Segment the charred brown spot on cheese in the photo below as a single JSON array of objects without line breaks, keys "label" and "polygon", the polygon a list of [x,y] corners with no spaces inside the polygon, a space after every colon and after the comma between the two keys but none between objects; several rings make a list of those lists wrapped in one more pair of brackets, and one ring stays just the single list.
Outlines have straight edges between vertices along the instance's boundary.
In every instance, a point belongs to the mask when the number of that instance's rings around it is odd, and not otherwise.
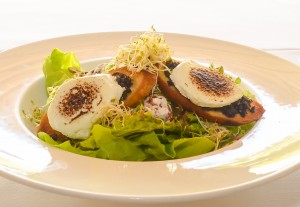
[{"label": "charred brown spot on cheese", "polygon": [[226,97],[230,96],[234,87],[234,82],[230,79],[223,75],[218,72],[208,68],[192,68],[189,74],[190,78],[190,79],[195,86],[200,90],[206,93],[207,94],[217,97]]},{"label": "charred brown spot on cheese", "polygon": [[[75,115],[79,111],[80,113],[78,114],[82,115],[91,110],[92,108],[93,101],[97,98],[97,94],[99,93],[99,88],[94,85],[91,84],[86,82],[81,83],[83,84],[78,84],[69,90],[67,94],[65,94],[65,95],[59,103],[58,106],[59,113],[67,117],[71,117]],[[100,103],[101,101],[103,99],[100,99]],[[78,118],[78,116],[75,117]],[[73,118],[72,121],[74,120]]]}]

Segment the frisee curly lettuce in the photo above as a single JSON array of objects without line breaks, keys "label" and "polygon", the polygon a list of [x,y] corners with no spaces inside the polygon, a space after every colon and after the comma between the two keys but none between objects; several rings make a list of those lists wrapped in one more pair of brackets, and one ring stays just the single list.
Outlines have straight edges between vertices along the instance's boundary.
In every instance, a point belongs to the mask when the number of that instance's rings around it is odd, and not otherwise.
[{"label": "frisee curly lettuce", "polygon": [[106,69],[106,70],[110,70],[123,67],[127,67],[128,70],[134,72],[140,72],[141,70],[145,70],[151,73],[157,73],[157,71],[164,69],[164,64],[171,55],[169,46],[167,45],[166,41],[161,33],[157,33],[152,26],[151,30],[135,37],[132,39],[130,44],[126,45],[121,45],[118,49],[116,55]]}]

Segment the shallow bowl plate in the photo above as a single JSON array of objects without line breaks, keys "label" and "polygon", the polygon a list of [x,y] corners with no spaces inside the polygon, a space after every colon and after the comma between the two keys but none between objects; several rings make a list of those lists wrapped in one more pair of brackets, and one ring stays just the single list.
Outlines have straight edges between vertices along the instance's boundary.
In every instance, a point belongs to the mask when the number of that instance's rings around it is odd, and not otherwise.
[{"label": "shallow bowl plate", "polygon": [[46,97],[44,85],[36,79],[41,78],[43,61],[55,47],[65,51],[72,51],[81,62],[114,56],[119,45],[128,43],[130,39],[137,32],[108,32],[70,36],[41,41],[11,49],[0,53],[0,174],[17,182],[42,189],[62,194],[113,201],[151,203],[184,201],[202,199],[236,191],[263,183],[279,177],[292,171],[298,167],[300,162],[300,68],[293,64],[266,53],[247,47],[209,38],[176,34],[164,34],[174,56],[186,59],[194,59],[208,64],[212,63],[216,66],[222,65],[226,70],[235,75],[241,77],[243,82],[252,89],[266,110],[262,119],[248,135],[231,145],[220,150],[200,156],[169,161],[141,162],[112,161],[92,158],[70,153],[50,146],[37,139],[32,132],[33,128],[22,116],[22,109],[29,107],[30,99],[35,99],[36,105],[42,105]]}]

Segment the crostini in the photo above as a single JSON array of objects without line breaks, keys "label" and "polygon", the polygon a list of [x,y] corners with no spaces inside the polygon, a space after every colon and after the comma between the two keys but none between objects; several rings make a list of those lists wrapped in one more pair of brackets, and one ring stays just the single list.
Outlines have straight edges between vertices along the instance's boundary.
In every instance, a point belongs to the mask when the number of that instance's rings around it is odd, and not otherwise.
[{"label": "crostini", "polygon": [[[171,66],[171,71],[160,71],[158,75],[158,85],[161,91],[169,100],[187,110],[195,112],[198,115],[209,121],[229,125],[237,125],[246,124],[260,119],[265,111],[262,105],[256,101],[246,97],[241,94],[241,97],[237,96],[235,101],[230,97],[226,97],[226,99],[230,99],[229,103],[224,105],[224,99],[218,99],[214,97],[212,100],[216,103],[209,103],[214,107],[210,107],[207,105],[203,106],[199,106],[199,102],[204,101],[206,105],[207,100],[196,100],[198,102],[194,104],[191,100],[192,98],[187,97],[182,94],[183,92],[178,89],[170,77],[172,72],[179,64],[179,62],[177,63],[168,64]],[[200,80],[196,78],[188,77],[194,80],[192,81],[197,86],[192,90],[200,90],[199,82],[195,83]],[[204,72],[212,69],[206,68],[201,72],[205,73],[204,76],[214,76],[215,73],[210,73],[208,74]],[[208,88],[204,90],[207,94],[212,92],[208,90],[217,90],[217,88],[211,89],[207,86]],[[183,81],[182,85],[187,85],[187,89],[189,86],[185,81],[178,78],[177,82],[178,81]],[[225,91],[222,86],[221,82],[219,85],[221,91]],[[195,97],[195,91],[190,91],[194,97]],[[217,106],[213,105],[217,103],[222,105],[215,107]],[[194,64],[193,66],[193,70],[197,70]],[[212,79],[220,79],[220,77],[215,78],[209,77]],[[219,94],[215,91],[213,95],[217,95]],[[217,75],[222,77],[222,74]],[[236,95],[237,92],[233,93]],[[227,92],[225,95],[227,96]]]}]

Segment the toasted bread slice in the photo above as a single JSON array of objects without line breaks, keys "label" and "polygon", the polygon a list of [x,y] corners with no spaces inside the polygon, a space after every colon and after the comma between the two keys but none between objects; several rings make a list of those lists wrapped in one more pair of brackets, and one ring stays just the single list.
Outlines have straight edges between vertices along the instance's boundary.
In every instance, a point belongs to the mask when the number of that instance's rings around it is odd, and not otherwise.
[{"label": "toasted bread slice", "polygon": [[[133,73],[129,71],[125,68],[121,68],[119,69],[113,70],[109,72],[111,74],[120,73],[125,75],[129,77],[131,81],[130,91],[125,100],[124,99],[124,104],[129,107],[134,107],[140,103],[147,96],[148,96],[151,91],[156,84],[157,80],[156,75],[150,73],[146,71],[142,71],[137,73]],[[47,114],[42,118],[42,119],[37,131],[38,132],[44,132],[50,135],[54,140],[59,141],[64,141],[68,140],[68,137],[67,137],[61,133],[55,130],[50,126]]]},{"label": "toasted bread slice", "polygon": [[50,126],[48,118],[47,113],[46,114],[42,119],[40,125],[38,127],[37,132],[44,132],[51,136],[54,140],[63,142],[64,141],[68,140],[68,137],[67,137],[61,133],[55,130]]},{"label": "toasted bread slice", "polygon": [[206,108],[198,106],[194,104],[188,99],[182,95],[176,88],[172,82],[169,77],[169,71],[160,71],[158,77],[158,85],[163,94],[172,102],[179,105],[186,110],[195,112],[198,115],[209,121],[227,125],[240,125],[249,123],[260,119],[265,111],[261,104],[254,100],[250,100],[248,104],[248,108],[243,115],[238,113],[232,116],[229,116],[224,113],[221,108]]},{"label": "toasted bread slice", "polygon": [[139,72],[134,73],[128,70],[127,70],[126,66],[121,68],[109,71],[109,73],[113,75],[113,74],[120,73],[125,75],[130,78],[131,82],[130,91],[126,97],[124,101],[125,106],[131,107],[135,107],[136,106],[147,96],[148,96],[157,82],[156,74],[153,74],[143,70]]}]

